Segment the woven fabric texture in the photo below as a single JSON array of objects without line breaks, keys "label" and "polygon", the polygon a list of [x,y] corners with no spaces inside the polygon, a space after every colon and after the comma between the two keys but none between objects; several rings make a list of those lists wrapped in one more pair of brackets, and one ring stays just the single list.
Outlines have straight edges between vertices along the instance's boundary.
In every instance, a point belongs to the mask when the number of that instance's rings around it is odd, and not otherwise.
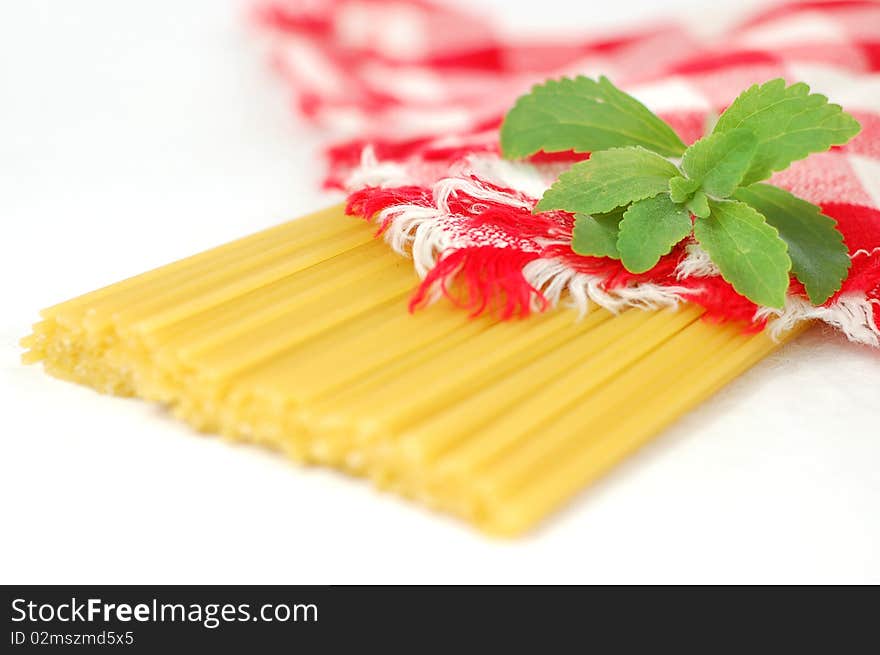
[{"label": "woven fabric texture", "polygon": [[[346,191],[350,213],[375,220],[391,247],[410,257],[423,281],[413,296],[413,308],[444,296],[475,313],[498,310],[504,317],[522,316],[565,302],[587,310],[592,302],[613,310],[629,306],[660,307],[688,300],[704,306],[710,319],[743,321],[749,329],[785,330],[803,319],[823,319],[855,341],[880,346],[880,5],[860,0],[797,2],[759,11],[710,40],[668,23],[631,32],[539,40],[505,37],[495,32],[491,18],[421,1],[365,0],[270,1],[257,4],[254,15],[268,36],[270,58],[290,88],[298,113],[340,137],[328,150],[327,185]],[[499,155],[498,126],[516,97],[544,78],[579,74],[607,76],[669,122],[687,144],[701,137],[705,125],[748,86],[778,77],[806,82],[853,114],[863,129],[851,143],[795,163],[769,180],[818,205],[839,224],[853,264],[841,290],[820,307],[812,306],[794,279],[783,311],[760,307],[735,293],[694,243],[683,242],[646,274],[632,275],[615,260],[577,256],[568,247],[573,217],[563,212],[532,215],[533,206],[561,169],[585,155],[538,155],[525,162],[507,162]]]}]

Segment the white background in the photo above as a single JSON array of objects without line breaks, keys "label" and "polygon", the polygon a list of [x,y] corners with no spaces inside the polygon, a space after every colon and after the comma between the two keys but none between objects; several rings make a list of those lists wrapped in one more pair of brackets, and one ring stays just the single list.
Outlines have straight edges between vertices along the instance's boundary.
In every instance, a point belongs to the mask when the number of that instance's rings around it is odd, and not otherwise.
[{"label": "white background", "polygon": [[[533,534],[515,542],[492,541],[455,522],[330,471],[302,468],[257,449],[194,434],[150,405],[102,396],[19,365],[18,343],[41,307],[338,200],[318,190],[320,138],[292,118],[284,91],[265,66],[237,2],[160,0],[150,2],[5,0],[0,7],[0,262],[4,298],[0,318],[0,410],[0,583],[672,582],[880,582],[880,353],[816,330],[747,374],[676,426]],[[677,7],[699,8],[701,19],[717,12],[696,2],[494,2],[508,29],[559,24],[594,29]]]}]

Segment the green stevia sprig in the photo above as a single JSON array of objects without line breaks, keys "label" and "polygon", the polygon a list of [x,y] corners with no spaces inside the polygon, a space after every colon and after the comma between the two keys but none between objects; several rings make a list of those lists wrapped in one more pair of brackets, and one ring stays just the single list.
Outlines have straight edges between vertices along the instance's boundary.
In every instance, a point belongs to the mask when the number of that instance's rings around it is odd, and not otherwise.
[{"label": "green stevia sprig", "polygon": [[562,210],[576,214],[571,247],[578,254],[619,259],[627,270],[638,274],[649,270],[680,241],[692,235],[737,292],[758,304],[781,309],[784,305],[790,272],[803,284],[812,303],[821,304],[839,290],[850,266],[847,248],[834,220],[822,214],[818,207],[762,180],[815,152],[846,143],[861,130],[857,121],[821,94],[811,94],[807,85],[777,79],[748,88],[720,115],[711,132],[688,148],[664,121],[604,77],[595,80],[581,77],[547,81],[520,98],[507,114],[501,128],[502,154],[513,159],[543,152],[592,152],[591,157],[563,172],[538,203],[534,211]]}]

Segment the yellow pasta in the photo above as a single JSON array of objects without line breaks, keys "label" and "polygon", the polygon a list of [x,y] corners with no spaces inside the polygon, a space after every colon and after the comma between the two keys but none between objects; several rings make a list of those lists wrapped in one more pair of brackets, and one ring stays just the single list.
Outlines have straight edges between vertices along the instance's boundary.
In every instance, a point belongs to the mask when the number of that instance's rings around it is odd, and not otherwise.
[{"label": "yellow pasta", "polygon": [[161,403],[196,428],[267,445],[302,461],[329,465],[372,479],[376,484],[457,515],[496,535],[516,535],[531,527],[684,412],[779,345],[764,334],[744,335],[734,326],[719,327],[700,320],[702,310],[693,306],[657,311],[628,310],[616,315],[596,307],[580,320],[571,310],[561,309],[519,321],[501,322],[487,316],[475,319],[444,302],[410,315],[405,306],[416,279],[410,263],[373,238],[373,229],[333,208],[259,233],[48,308],[23,342],[26,362],[43,362],[48,373],[110,393],[137,396]]}]

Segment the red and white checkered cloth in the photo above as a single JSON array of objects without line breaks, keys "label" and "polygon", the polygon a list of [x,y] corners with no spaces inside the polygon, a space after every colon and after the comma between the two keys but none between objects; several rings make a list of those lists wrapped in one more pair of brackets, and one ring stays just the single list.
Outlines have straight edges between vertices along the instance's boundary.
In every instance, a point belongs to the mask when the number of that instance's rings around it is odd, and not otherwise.
[{"label": "red and white checkered cloth", "polygon": [[[593,34],[583,39],[509,40],[494,33],[491,20],[423,0],[274,0],[258,4],[256,15],[270,36],[272,60],[292,89],[298,111],[309,120],[350,139],[329,149],[328,186],[346,189],[351,212],[377,220],[391,245],[411,257],[424,280],[413,300],[414,306],[444,294],[475,312],[496,308],[506,317],[567,301],[586,309],[591,301],[615,310],[629,305],[656,306],[690,300],[706,306],[709,316],[783,330],[800,320],[818,318],[838,327],[853,340],[880,346],[880,9],[879,4],[862,0],[812,1],[773,6],[708,41],[669,24],[626,34]],[[793,164],[770,180],[819,205],[836,220],[850,250],[852,269],[840,292],[821,307],[812,307],[795,280],[784,311],[758,307],[734,292],[694,243],[683,243],[646,274],[631,275],[615,260],[576,256],[568,246],[572,218],[564,213],[531,215],[535,201],[574,155],[535,156],[527,162],[507,162],[499,156],[498,129],[503,113],[534,83],[550,77],[605,74],[668,121],[688,144],[701,136],[705,123],[748,86],[778,77],[806,82],[856,116],[863,130],[850,144]]]}]

